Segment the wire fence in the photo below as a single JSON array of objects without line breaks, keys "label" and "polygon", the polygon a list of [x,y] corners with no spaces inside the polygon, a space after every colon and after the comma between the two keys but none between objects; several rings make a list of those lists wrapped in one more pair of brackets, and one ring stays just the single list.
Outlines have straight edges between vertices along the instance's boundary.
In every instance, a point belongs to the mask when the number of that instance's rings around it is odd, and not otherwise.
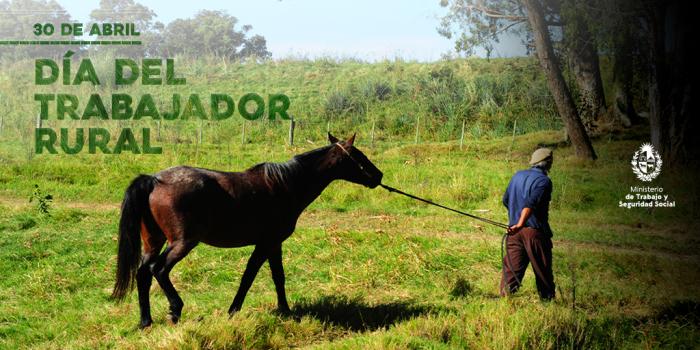
[{"label": "wire fence", "polygon": [[[0,116],[0,143],[15,143],[23,148],[29,160],[36,154],[37,137],[36,130],[40,128],[52,129],[56,136],[54,145],[59,154],[64,143],[69,148],[79,143],[77,129],[81,129],[85,150],[91,138],[91,129],[105,129],[109,134],[109,147],[113,147],[124,129],[129,129],[140,145],[144,137],[149,137],[150,144],[162,147],[164,153],[182,145],[211,146],[228,146],[262,144],[300,147],[326,143],[328,132],[341,138],[357,134],[358,143],[366,147],[385,145],[417,144],[437,142],[450,142],[461,147],[472,140],[488,138],[512,136],[527,132],[533,127],[522,127],[530,120],[523,120],[520,124],[517,120],[497,128],[463,118],[460,123],[447,124],[442,120],[420,114],[411,120],[403,120],[401,129],[387,127],[386,122],[371,117],[361,121],[349,119],[330,119],[294,116],[289,120],[280,119],[272,120],[265,119],[251,120],[233,117],[223,121],[201,120],[89,120],[41,120],[38,115],[32,120],[28,118],[19,123],[15,120],[8,126]],[[539,129],[553,128],[551,122],[543,122]],[[146,129],[149,135],[143,134]]]}]

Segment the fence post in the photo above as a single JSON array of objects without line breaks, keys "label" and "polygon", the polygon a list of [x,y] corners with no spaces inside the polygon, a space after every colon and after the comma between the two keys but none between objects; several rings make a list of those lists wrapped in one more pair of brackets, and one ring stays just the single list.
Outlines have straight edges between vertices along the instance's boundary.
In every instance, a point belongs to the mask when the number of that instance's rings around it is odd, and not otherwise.
[{"label": "fence post", "polygon": [[419,129],[420,115],[418,115],[416,121],[416,122],[415,141],[413,141],[417,144],[418,143],[419,135]]},{"label": "fence post", "polygon": [[231,169],[232,167],[232,163],[231,144],[227,142],[227,150],[228,168]]},{"label": "fence post", "polygon": [[375,127],[375,121],[374,119],[372,123],[371,134],[371,145],[373,148],[374,144]]},{"label": "fence post", "polygon": [[42,120],[39,113],[38,115],[37,113],[36,122],[36,128],[42,128]]},{"label": "fence post", "polygon": [[517,124],[517,120],[518,119],[514,120],[512,136],[511,143],[509,149],[509,157],[512,152],[512,150],[514,145],[514,141],[516,130]]},{"label": "fence post", "polygon": [[576,276],[574,267],[573,263],[569,263],[570,275],[571,275],[572,291],[572,303],[571,308],[572,306],[572,311],[576,312]]},{"label": "fence post", "polygon": [[202,144],[203,132],[202,130],[203,126],[202,127],[203,122],[200,121],[198,132],[198,144]]},{"label": "fence post", "polygon": [[293,115],[290,120],[289,133],[289,146],[293,146],[294,138],[295,121],[293,117]]},{"label": "fence post", "polygon": [[463,147],[464,138],[465,128],[465,119],[463,119],[462,127],[461,129],[460,146],[460,151]]},{"label": "fence post", "polygon": [[245,136],[246,131],[245,126],[246,125],[245,118],[242,123],[242,127],[241,142],[243,144],[245,144],[246,140],[246,134]]}]

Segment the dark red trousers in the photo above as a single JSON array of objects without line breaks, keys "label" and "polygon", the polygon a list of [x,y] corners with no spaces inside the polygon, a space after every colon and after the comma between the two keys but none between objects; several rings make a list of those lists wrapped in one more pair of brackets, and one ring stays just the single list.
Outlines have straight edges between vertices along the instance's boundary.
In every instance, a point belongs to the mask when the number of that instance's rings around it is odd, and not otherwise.
[{"label": "dark red trousers", "polygon": [[509,235],[506,239],[506,256],[504,256],[502,277],[500,285],[500,293],[503,297],[504,295],[516,292],[520,287],[515,276],[522,282],[526,270],[529,263],[531,262],[536,279],[536,283],[539,295],[543,299],[551,299],[555,297],[555,287],[552,270],[552,243],[551,238],[540,232],[535,229],[525,227],[513,235]]}]

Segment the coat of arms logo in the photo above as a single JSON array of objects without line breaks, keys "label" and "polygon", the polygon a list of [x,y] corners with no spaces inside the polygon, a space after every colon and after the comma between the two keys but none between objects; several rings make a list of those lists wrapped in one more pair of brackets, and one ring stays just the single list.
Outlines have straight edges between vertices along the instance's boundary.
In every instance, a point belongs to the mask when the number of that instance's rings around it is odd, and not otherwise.
[{"label": "coat of arms logo", "polygon": [[651,144],[645,143],[635,152],[631,162],[633,173],[642,181],[649,182],[656,178],[661,173],[662,160],[658,153]]}]

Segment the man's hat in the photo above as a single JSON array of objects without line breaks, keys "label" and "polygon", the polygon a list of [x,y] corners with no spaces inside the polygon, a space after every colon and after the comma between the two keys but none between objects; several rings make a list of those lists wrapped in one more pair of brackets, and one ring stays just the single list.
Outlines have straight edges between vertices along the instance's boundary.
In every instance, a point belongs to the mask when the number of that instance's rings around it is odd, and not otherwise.
[{"label": "man's hat", "polygon": [[533,165],[545,160],[552,158],[552,150],[547,148],[538,148],[532,155],[530,161],[530,165]]}]

